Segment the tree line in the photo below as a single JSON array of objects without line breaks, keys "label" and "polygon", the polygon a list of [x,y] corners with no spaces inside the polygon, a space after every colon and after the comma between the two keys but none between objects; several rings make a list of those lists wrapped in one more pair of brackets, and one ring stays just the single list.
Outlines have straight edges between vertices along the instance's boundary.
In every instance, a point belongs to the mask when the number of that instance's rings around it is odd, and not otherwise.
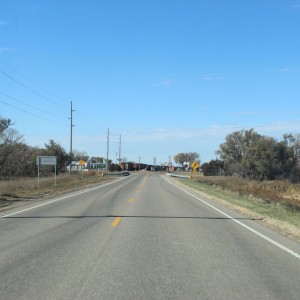
[{"label": "tree line", "polygon": [[[300,135],[284,134],[282,140],[279,141],[274,138],[257,133],[253,128],[249,130],[242,130],[233,132],[227,135],[224,143],[222,143],[216,153],[219,158],[214,159],[201,165],[201,169],[205,176],[236,176],[249,179],[260,180],[288,179],[293,181],[300,180]],[[195,161],[200,164],[199,155],[197,152],[190,152],[188,153],[180,153],[174,156],[174,161],[182,166],[187,162],[190,164]]]},{"label": "tree line", "polygon": [[[205,176],[236,176],[258,180],[270,180],[279,179],[300,180],[300,135],[285,134],[280,142],[274,138],[257,133],[253,128],[249,130],[244,130],[236,131],[227,135],[224,143],[221,144],[216,152],[217,158],[201,165],[201,168]],[[91,158],[84,152],[79,152],[75,151],[70,156],[60,144],[51,139],[48,143],[45,143],[43,148],[28,146],[23,140],[23,136],[14,129],[12,121],[0,116],[0,175],[2,178],[9,177],[31,177],[36,175],[36,156],[57,156],[57,173],[66,172],[66,166],[72,161],[81,160],[93,162],[103,161],[103,158]],[[189,152],[187,153],[179,153],[173,157],[174,161],[184,167],[185,162],[191,163],[195,161],[200,165],[200,155],[196,152]],[[119,166],[111,164],[111,170],[119,170]]]},{"label": "tree line", "polygon": [[268,180],[281,179],[300,180],[300,167],[299,163],[300,151],[300,135],[284,134],[282,140],[279,141],[272,137],[262,135],[254,131],[254,129],[237,131],[227,135],[225,142],[221,144],[216,152],[219,158],[201,165],[204,175],[221,175],[238,176],[244,178],[259,180]]},{"label": "tree line", "polygon": [[[42,147],[34,147],[27,145],[23,140],[23,136],[17,132],[13,127],[12,120],[0,117],[0,177],[4,178],[17,177],[31,177],[36,176],[37,172],[36,159],[37,156],[57,156],[57,173],[66,172],[66,167],[71,161],[78,160],[82,160],[87,161],[89,158],[85,152],[80,152],[74,151],[71,156],[59,143],[57,143],[52,139]],[[53,170],[51,166],[44,166],[42,172],[47,173]]]}]

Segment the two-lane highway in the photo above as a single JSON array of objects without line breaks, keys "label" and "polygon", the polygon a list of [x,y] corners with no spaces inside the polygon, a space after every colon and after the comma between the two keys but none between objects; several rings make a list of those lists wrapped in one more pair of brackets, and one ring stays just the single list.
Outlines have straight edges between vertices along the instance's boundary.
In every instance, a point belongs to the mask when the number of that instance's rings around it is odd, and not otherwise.
[{"label": "two-lane highway", "polygon": [[202,201],[168,182],[167,178],[158,174],[147,173],[139,175],[133,175],[108,185],[87,190],[41,203],[35,207],[25,208],[21,211],[12,211],[0,216],[0,299],[257,299],[299,299],[300,291],[299,279],[300,275],[300,245],[262,226],[255,221],[240,216],[207,200]]}]

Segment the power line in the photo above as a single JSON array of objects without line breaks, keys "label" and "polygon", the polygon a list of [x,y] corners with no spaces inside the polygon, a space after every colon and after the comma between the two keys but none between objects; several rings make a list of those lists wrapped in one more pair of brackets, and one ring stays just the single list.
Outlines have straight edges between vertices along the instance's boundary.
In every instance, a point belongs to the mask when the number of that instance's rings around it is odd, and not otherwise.
[{"label": "power line", "polygon": [[8,106],[13,107],[13,108],[23,112],[30,115],[46,120],[57,124],[58,122],[44,117],[36,114],[32,113],[20,108],[13,105],[5,102],[6,101],[0,100],[0,102]]},{"label": "power line", "polygon": [[[13,72],[19,75],[29,82],[30,83],[41,89],[42,89],[47,92],[49,92],[58,99],[62,100],[61,99],[63,98],[61,98],[54,93],[46,89],[45,88],[38,85],[28,77],[21,73],[13,67],[8,64],[2,60],[0,58],[0,62],[4,65],[8,67],[12,70],[13,70]],[[64,101],[67,103],[67,101],[63,100]]]},{"label": "power line", "polygon": [[56,116],[54,113],[51,113],[38,108],[39,107],[36,107],[25,102],[17,99],[0,91],[0,94],[4,95],[4,96],[13,100],[17,102],[32,108],[38,111],[51,115]]},{"label": "power line", "polygon": [[[48,101],[50,101],[58,105],[63,106],[63,105],[52,99],[43,95],[32,88],[23,83],[12,76],[1,70],[0,71],[1,73],[10,79],[24,87],[32,92]],[[46,113],[53,116],[57,116],[56,114],[50,113],[22,101],[8,95],[2,92],[0,92],[3,95],[15,101],[44,113]],[[18,74],[26,80],[36,86],[39,87],[39,86],[23,74],[22,74],[12,67],[5,62],[0,59],[0,62],[10,68],[13,72]],[[90,119],[89,121],[79,112],[77,112],[78,116],[91,128],[97,130],[98,130],[98,128]],[[61,99],[61,98],[51,92],[56,98]],[[81,127],[77,127],[78,129]],[[86,128],[81,128],[84,129]]]},{"label": "power line", "polygon": [[90,126],[90,128],[94,129],[98,131],[99,129],[96,125],[89,121],[92,121],[90,120],[88,121],[78,110],[76,115],[82,119],[86,124]]},{"label": "power line", "polygon": [[1,73],[13,81],[24,87],[32,92],[37,95],[45,99],[46,100],[56,104],[57,105],[62,106],[61,104],[56,101],[49,98],[45,96],[33,89],[29,87],[23,83],[11,76],[5,72],[1,70],[0,69],[0,73]]}]

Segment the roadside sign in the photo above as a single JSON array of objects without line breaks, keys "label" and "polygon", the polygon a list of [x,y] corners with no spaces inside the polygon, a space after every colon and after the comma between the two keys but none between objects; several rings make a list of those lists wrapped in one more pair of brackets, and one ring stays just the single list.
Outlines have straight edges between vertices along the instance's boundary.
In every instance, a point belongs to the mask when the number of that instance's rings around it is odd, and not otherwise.
[{"label": "roadside sign", "polygon": [[199,164],[197,162],[193,162],[191,165],[191,166],[193,169],[193,173],[196,173],[198,168],[199,168]]},{"label": "roadside sign", "polygon": [[82,160],[79,161],[80,166],[82,166],[86,164],[86,162]]},{"label": "roadside sign", "polygon": [[57,157],[55,156],[37,156],[36,159],[36,165],[56,165],[57,163]]},{"label": "roadside sign", "polygon": [[191,166],[195,171],[198,167],[199,169],[199,164],[197,162],[193,162],[191,165]]},{"label": "roadside sign", "polygon": [[57,156],[37,156],[36,159],[36,164],[38,168],[38,189],[40,185],[39,182],[41,181],[39,180],[40,174],[40,166],[43,165],[51,165],[55,166],[54,176],[55,178],[55,187],[56,185],[56,172],[57,160]]}]

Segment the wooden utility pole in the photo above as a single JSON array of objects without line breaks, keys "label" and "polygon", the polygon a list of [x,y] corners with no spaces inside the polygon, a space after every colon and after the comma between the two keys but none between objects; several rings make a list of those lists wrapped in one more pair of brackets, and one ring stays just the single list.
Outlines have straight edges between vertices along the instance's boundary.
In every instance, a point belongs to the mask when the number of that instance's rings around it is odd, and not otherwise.
[{"label": "wooden utility pole", "polygon": [[72,101],[71,102],[70,119],[69,117],[70,121],[70,153],[69,157],[70,155],[69,170],[69,174],[71,174],[72,160],[72,150],[73,134],[73,126],[74,128],[73,121],[73,112],[76,110],[73,110]]},{"label": "wooden utility pole", "polygon": [[106,167],[107,172],[108,170],[108,165],[109,151],[109,129],[108,127],[107,136],[107,156]]},{"label": "wooden utility pole", "polygon": [[120,134],[119,145],[119,165],[121,162],[121,136]]}]

